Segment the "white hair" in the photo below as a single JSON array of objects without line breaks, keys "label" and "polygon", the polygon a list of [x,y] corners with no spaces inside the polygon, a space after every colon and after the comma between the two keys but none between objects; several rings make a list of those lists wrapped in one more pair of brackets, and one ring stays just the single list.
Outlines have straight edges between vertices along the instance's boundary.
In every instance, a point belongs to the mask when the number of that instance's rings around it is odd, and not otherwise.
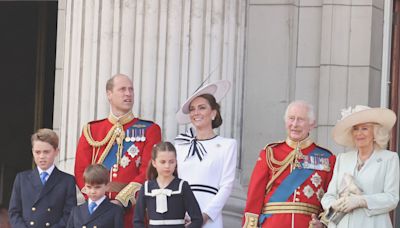
[{"label": "white hair", "polygon": [[303,100],[297,100],[292,102],[287,106],[287,107],[285,111],[284,118],[285,122],[287,120],[288,116],[288,112],[291,107],[296,106],[302,106],[306,108],[307,110],[309,121],[310,124],[314,124],[316,121],[316,119],[313,105]]},{"label": "white hair", "polygon": [[385,149],[390,139],[391,131],[383,127],[382,125],[378,124],[374,124],[374,140],[375,148],[381,149]]}]

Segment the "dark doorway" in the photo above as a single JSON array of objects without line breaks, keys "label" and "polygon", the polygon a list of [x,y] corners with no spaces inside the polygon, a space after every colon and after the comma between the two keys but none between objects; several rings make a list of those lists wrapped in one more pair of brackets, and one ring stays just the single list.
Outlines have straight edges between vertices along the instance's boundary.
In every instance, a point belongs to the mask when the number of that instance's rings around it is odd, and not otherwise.
[{"label": "dark doorway", "polygon": [[0,70],[1,74],[0,93],[0,101],[2,125],[0,135],[0,202],[4,207],[8,206],[14,179],[17,172],[32,168],[32,160],[30,140],[30,136],[36,129],[44,127],[52,128],[53,116],[56,39],[58,1],[0,1]]}]

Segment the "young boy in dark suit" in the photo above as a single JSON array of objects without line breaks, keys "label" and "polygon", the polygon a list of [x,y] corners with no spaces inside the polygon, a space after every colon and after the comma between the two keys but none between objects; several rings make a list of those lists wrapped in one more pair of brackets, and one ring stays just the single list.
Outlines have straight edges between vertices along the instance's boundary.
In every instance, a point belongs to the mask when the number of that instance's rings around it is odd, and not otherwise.
[{"label": "young boy in dark suit", "polygon": [[109,172],[102,164],[92,164],[86,168],[83,174],[83,178],[85,183],[85,191],[88,197],[88,201],[83,204],[73,208],[68,223],[67,228],[95,227],[99,228],[103,227],[124,228],[123,219],[123,208],[110,202],[110,201],[105,195],[109,187]]},{"label": "young boy in dark suit", "polygon": [[10,223],[12,227],[54,227],[61,228],[66,226],[71,210],[76,204],[76,187],[74,177],[61,171],[54,165],[54,161],[59,152],[58,143],[59,139],[56,133],[49,129],[39,129],[31,138],[33,156],[36,167],[32,170],[25,171],[18,173],[14,182],[9,208]]}]

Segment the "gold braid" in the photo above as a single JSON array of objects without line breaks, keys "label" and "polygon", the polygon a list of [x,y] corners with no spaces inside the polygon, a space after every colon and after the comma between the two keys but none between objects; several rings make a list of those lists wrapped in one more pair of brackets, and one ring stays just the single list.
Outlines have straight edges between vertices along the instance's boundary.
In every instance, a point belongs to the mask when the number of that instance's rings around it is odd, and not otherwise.
[{"label": "gold braid", "polygon": [[[274,173],[280,169],[283,166],[289,162],[292,162],[295,155],[295,154],[293,150],[284,160],[280,161],[279,161],[274,158],[273,151],[271,147],[268,147],[266,148],[267,152],[267,162],[268,166],[273,172]],[[277,168],[276,168],[272,165],[280,166]]]},{"label": "gold braid", "polygon": [[[269,147],[266,147],[266,159],[268,167],[272,170],[273,174],[272,178],[271,178],[267,184],[266,189],[266,195],[270,190],[271,188],[273,183],[281,174],[287,167],[295,162],[296,158],[297,150],[293,150],[284,160],[280,161],[276,160],[273,155],[273,151],[271,147],[267,146]],[[274,167],[274,165],[278,166],[279,167]]]},{"label": "gold braid", "polygon": [[115,129],[117,126],[117,124],[114,125],[109,131],[105,137],[102,141],[95,141],[92,137],[90,129],[90,125],[88,122],[88,124],[84,126],[83,132],[86,139],[90,146],[91,145],[93,147],[100,147],[104,145],[109,141],[113,134]]},{"label": "gold braid", "polygon": [[[90,125],[88,124],[84,126],[84,128],[83,132],[86,139],[89,144],[93,147],[92,162],[93,164],[96,161],[100,147],[105,145],[107,142],[107,145],[102,154],[97,162],[97,163],[101,164],[104,160],[108,154],[108,153],[115,141],[117,141],[118,146],[118,150],[116,155],[117,157],[117,163],[115,164],[119,164],[122,153],[122,145],[125,134],[123,127],[118,121],[108,132],[104,139],[101,141],[95,141],[92,137],[90,130]],[[95,151],[94,153],[95,149],[96,147],[96,153]]]}]

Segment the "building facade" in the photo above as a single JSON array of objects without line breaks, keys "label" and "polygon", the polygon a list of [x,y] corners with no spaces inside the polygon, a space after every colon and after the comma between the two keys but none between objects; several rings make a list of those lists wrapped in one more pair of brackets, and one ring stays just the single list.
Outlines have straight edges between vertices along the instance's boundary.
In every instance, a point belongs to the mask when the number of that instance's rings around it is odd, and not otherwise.
[{"label": "building facade", "polygon": [[238,227],[246,196],[246,189],[252,169],[261,148],[268,143],[283,139],[285,135],[283,116],[285,108],[291,101],[299,99],[308,101],[314,105],[317,113],[317,126],[312,136],[320,145],[338,153],[345,151],[332,141],[330,131],[340,116],[341,109],[358,104],[373,106],[388,106],[389,89],[391,12],[392,1],[372,0],[209,0],[202,1],[182,0],[107,0],[97,1],[59,0],[54,109],[54,129],[59,133],[61,140],[61,152],[58,163],[60,168],[73,173],[76,145],[83,126],[88,121],[107,117],[109,109],[105,91],[105,82],[116,73],[128,74],[134,81],[135,97],[134,113],[142,118],[154,120],[161,126],[164,140],[173,140],[178,133],[184,131],[187,126],[178,126],[174,116],[183,101],[205,80],[229,79],[233,87],[221,104],[224,122],[218,134],[237,139],[240,145],[235,190],[224,212],[227,227]]}]

